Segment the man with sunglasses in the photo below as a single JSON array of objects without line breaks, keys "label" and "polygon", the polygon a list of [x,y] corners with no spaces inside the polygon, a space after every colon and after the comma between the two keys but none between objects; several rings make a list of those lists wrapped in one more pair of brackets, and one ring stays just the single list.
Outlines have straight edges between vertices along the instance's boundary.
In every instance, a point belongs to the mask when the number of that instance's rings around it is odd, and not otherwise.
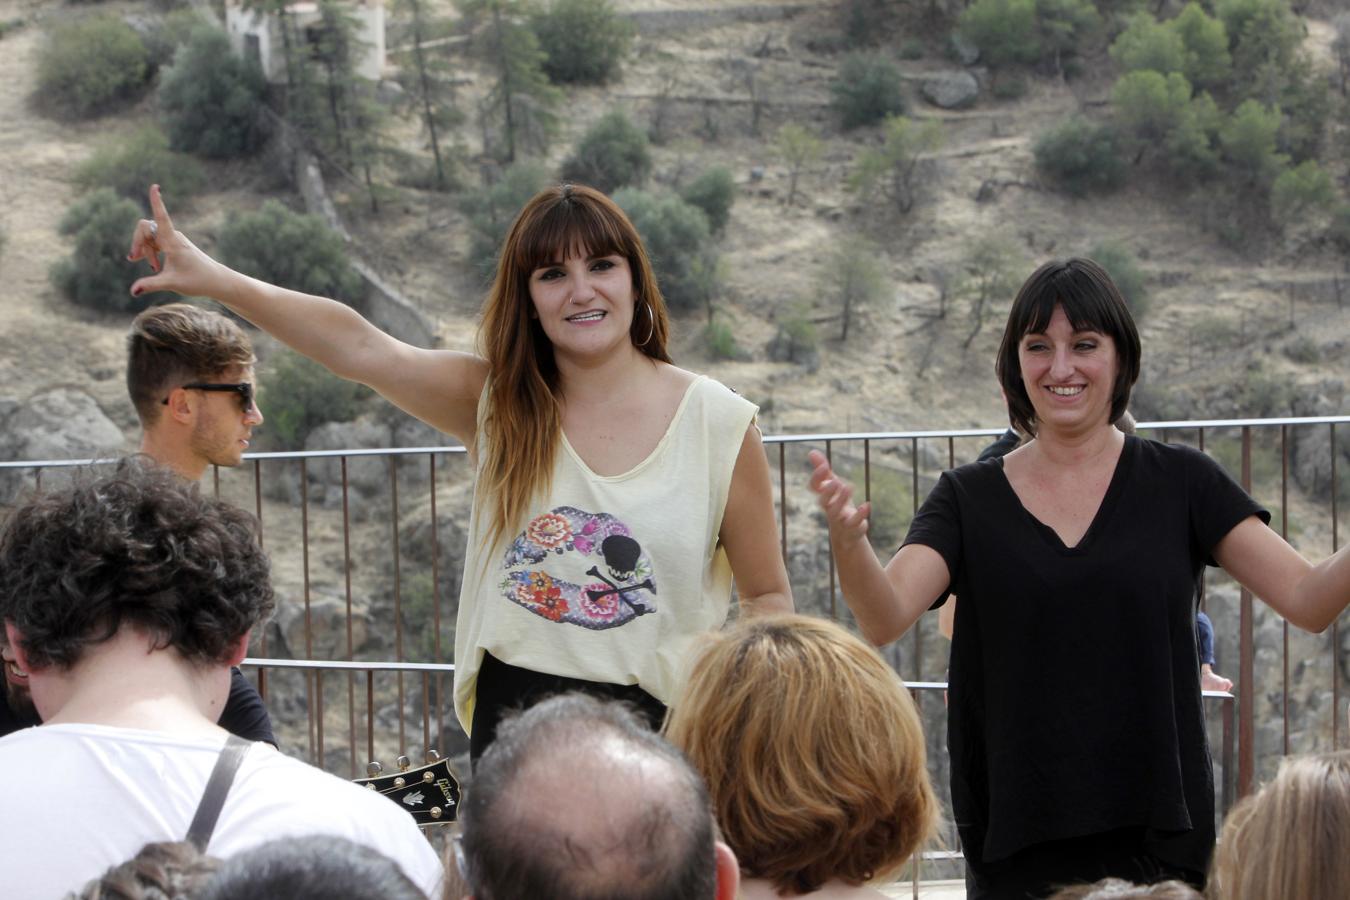
[{"label": "man with sunglasses", "polygon": [[222,314],[185,304],[178,303],[150,308],[137,316],[128,335],[127,387],[143,428],[141,451],[193,481],[201,478],[209,465],[238,466],[255,429],[264,419],[256,404],[253,367],[255,359],[249,338],[235,322]]},{"label": "man with sunglasses", "polygon": [[[264,421],[253,392],[255,358],[249,337],[235,322],[222,314],[183,303],[149,308],[136,317],[128,335],[127,386],[144,431],[140,451],[189,480],[200,480],[208,465],[237,466],[255,428]],[[247,740],[277,744],[268,714],[259,693],[237,668],[233,668],[230,693],[219,720],[220,726]],[[42,722],[28,697],[27,680],[0,633],[7,690],[0,698],[0,736]]]},{"label": "man with sunglasses", "polygon": [[[248,335],[231,317],[182,302],[148,308],[135,318],[128,333],[127,388],[143,429],[140,451],[190,481],[200,480],[210,465],[231,467],[239,465],[255,428],[264,422],[254,394],[254,352]],[[218,724],[245,739],[276,744],[269,717],[259,693],[235,667],[229,697]]]}]

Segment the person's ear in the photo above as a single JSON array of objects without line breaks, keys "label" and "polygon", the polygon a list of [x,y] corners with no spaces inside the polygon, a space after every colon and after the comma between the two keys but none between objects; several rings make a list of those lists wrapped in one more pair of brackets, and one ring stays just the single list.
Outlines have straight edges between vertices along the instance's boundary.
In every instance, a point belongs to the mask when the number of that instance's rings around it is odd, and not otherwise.
[{"label": "person's ear", "polygon": [[247,655],[247,651],[251,636],[251,630],[244,633],[230,650],[228,665],[231,667],[237,667]]},{"label": "person's ear", "polygon": [[7,643],[17,667],[26,673],[31,672],[27,655],[23,647],[23,636],[11,621],[6,620],[4,624]]},{"label": "person's ear", "polygon": [[165,413],[174,420],[181,423],[188,422],[192,419],[194,412],[191,395],[188,390],[179,387],[173,389],[168,395]]},{"label": "person's ear", "polygon": [[716,900],[734,900],[738,897],[740,873],[739,865],[733,852],[729,846],[718,840],[715,844],[716,876]]}]

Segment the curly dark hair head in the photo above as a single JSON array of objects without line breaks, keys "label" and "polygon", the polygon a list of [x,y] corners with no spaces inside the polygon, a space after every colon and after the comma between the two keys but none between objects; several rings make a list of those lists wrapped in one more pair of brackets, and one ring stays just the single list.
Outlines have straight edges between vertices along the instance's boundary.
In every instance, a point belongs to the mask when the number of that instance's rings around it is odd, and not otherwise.
[{"label": "curly dark hair head", "polygon": [[0,619],[13,623],[22,636],[22,646],[33,668],[69,667],[79,661],[86,647],[108,640],[127,624],[154,636],[156,649],[172,647],[193,663],[224,663],[240,637],[271,614],[274,604],[268,560],[260,545],[255,517],[220,500],[202,495],[196,486],[140,455],[119,461],[110,470],[89,469],[78,474],[69,487],[36,496],[15,510],[0,537]]}]

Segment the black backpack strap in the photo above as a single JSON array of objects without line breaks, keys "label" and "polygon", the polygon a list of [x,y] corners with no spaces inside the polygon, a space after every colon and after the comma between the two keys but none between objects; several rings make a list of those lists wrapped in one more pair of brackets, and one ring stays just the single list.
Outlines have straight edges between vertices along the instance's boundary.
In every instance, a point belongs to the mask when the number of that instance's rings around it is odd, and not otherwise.
[{"label": "black backpack strap", "polygon": [[217,760],[204,791],[185,839],[194,845],[198,851],[204,853],[212,835],[233,781],[244,756],[252,745],[249,741],[231,734]]}]

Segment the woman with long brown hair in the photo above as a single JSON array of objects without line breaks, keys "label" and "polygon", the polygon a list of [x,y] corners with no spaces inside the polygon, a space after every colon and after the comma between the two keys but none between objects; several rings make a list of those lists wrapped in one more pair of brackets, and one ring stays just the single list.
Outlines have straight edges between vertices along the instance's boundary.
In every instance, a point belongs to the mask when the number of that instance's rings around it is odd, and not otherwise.
[{"label": "woman with long brown hair", "polygon": [[604,194],[577,184],[545,189],[525,205],[506,237],[479,327],[480,354],[413,347],[383,332],[342,303],[264,283],[216,263],[176,230],[155,187],[149,192],[153,219],[138,222],[129,258],[147,260],[157,273],[136,281],[132,293],[161,290],[212,297],[341,377],[368,385],[406,412],[461,440],[473,456],[477,478],[456,633],[455,705],[475,759],[490,741],[501,712],[561,690],[581,689],[634,702],[658,724],[696,634],[721,626],[728,610],[733,574],[743,612],[790,610],[793,603],[776,534],[769,470],[750,403],[714,381],[670,364],[667,312],[641,239],[623,212]]}]

